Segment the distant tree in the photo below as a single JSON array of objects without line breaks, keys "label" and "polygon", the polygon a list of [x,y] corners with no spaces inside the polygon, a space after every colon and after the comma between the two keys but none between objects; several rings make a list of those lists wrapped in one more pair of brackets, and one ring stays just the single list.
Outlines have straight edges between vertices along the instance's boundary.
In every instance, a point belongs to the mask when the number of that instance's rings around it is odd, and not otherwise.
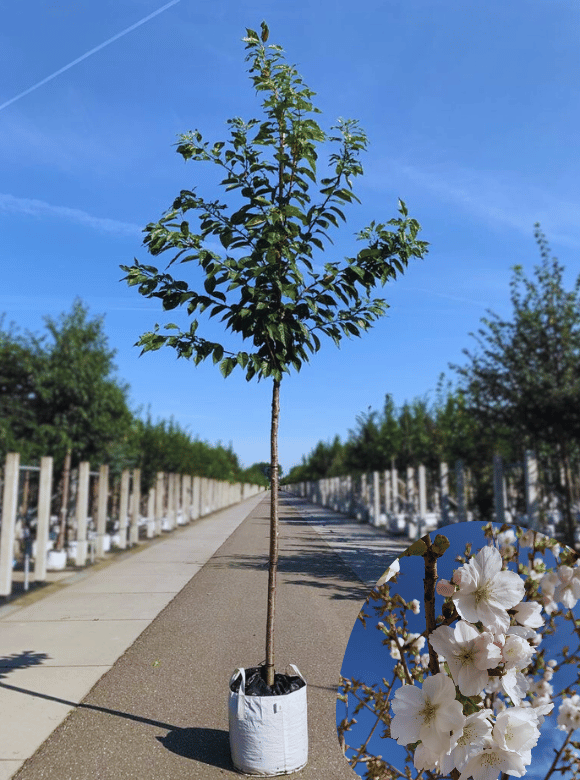
[{"label": "distant tree", "polygon": [[126,459],[124,467],[131,465],[140,469],[143,491],[154,485],[157,472],[189,474],[233,482],[253,482],[264,485],[264,477],[258,478],[257,473],[247,474],[240,464],[238,457],[229,444],[226,448],[220,442],[213,445],[194,436],[173,419],[153,421],[149,410],[145,417],[136,417],[134,421],[130,457]]},{"label": "distant tree", "polygon": [[330,476],[334,476],[337,469],[337,462],[341,462],[343,455],[343,448],[337,435],[331,442],[318,442],[309,455],[307,459],[308,464],[305,479],[310,480],[314,480]]},{"label": "distant tree", "polygon": [[77,298],[70,312],[56,319],[46,316],[44,320],[48,334],[31,338],[35,349],[43,353],[42,371],[35,379],[34,409],[35,423],[35,440],[40,451],[53,454],[58,461],[62,461],[67,450],[71,449],[74,459],[104,462],[108,459],[109,450],[130,428],[132,417],[128,404],[128,385],[116,378],[113,360],[116,351],[109,348],[101,316],[89,318],[88,308]]},{"label": "distant tree", "polygon": [[270,482],[266,474],[265,466],[266,467],[270,468],[270,464],[263,462],[257,462],[241,472],[240,481],[261,485],[265,487],[269,487]]},{"label": "distant tree", "polygon": [[0,320],[0,455],[3,459],[8,451],[19,451],[23,459],[28,459],[37,455],[31,433],[35,426],[35,402],[37,379],[43,369],[43,356],[30,341],[20,334],[16,325],[12,322],[7,330],[3,328],[4,316]]},{"label": "distant tree", "polygon": [[[420,227],[399,201],[400,217],[385,223],[372,223],[357,235],[366,245],[353,257],[325,263],[323,272],[315,271],[315,252],[327,249],[329,229],[345,219],[342,208],[356,200],[351,182],[363,172],[359,156],[368,143],[356,120],[340,120],[328,136],[314,120],[313,92],[305,86],[296,69],[284,62],[281,46],[265,46],[269,33],[264,22],[260,34],[248,29],[246,39],[251,79],[256,90],[264,95],[262,118],[243,121],[240,117],[229,120],[231,140],[209,145],[197,130],[181,136],[176,149],[185,159],[215,164],[222,172],[221,186],[235,195],[230,203],[201,198],[194,190],[182,190],[162,219],[147,226],[144,242],[152,256],[178,249],[168,264],[197,262],[206,278],[193,290],[189,283],[149,265],[122,266],[129,284],[138,286],[141,295],[160,298],[166,311],[184,305],[192,319],[189,329],[183,332],[175,323],[165,326],[171,330],[166,336],[157,329],[142,336],[138,343],[146,352],[167,345],[176,349],[178,356],[192,359],[196,365],[210,356],[226,377],[239,365],[248,379],[272,379],[271,448],[272,487],[265,679],[270,686],[273,682],[275,589],[278,555],[278,432],[280,384],[284,375],[299,369],[321,345],[320,335],[329,336],[338,346],[343,336],[359,336],[388,309],[385,300],[369,298],[372,290],[403,272],[410,258],[424,256],[427,244],[417,239]],[[198,336],[197,312],[219,317],[234,338],[229,348]],[[329,174],[317,180],[318,146],[332,145]],[[190,211],[200,219],[199,232],[192,231],[186,217]],[[238,338],[252,343],[251,352],[237,350]],[[207,247],[218,240],[223,248],[223,254]]]},{"label": "distant tree", "polygon": [[536,283],[525,277],[521,266],[513,266],[514,275],[510,284],[513,317],[505,321],[493,312],[481,320],[484,325],[474,337],[482,350],[478,354],[463,350],[469,361],[465,366],[450,365],[459,373],[470,414],[501,438],[509,431],[521,447],[539,448],[547,444],[556,455],[562,467],[562,478],[557,474],[564,507],[566,542],[574,546],[574,526],[571,508],[572,489],[571,460],[580,440],[580,275],[572,291],[565,291],[563,284],[563,266],[549,254],[549,246],[537,223],[535,235],[543,262],[535,268]]},{"label": "distant tree", "polygon": [[109,349],[101,317],[89,318],[88,309],[77,298],[70,313],[61,315],[57,320],[45,316],[46,333],[39,335],[28,332],[22,336],[13,325],[8,332],[0,328],[0,428],[3,450],[16,449],[26,458],[37,459],[47,454],[54,456],[56,469],[62,466],[66,452],[70,450],[76,460],[106,461],[112,447],[129,431],[132,418],[127,399],[128,386],[115,378],[113,358],[116,351]]},{"label": "distant tree", "polygon": [[373,471],[385,467],[387,455],[384,447],[386,443],[381,436],[379,412],[370,409],[366,412],[362,412],[356,416],[356,427],[349,430],[345,450],[345,464],[349,472],[357,473]]},{"label": "distant tree", "polygon": [[405,402],[399,411],[400,447],[399,459],[403,468],[410,466],[415,468],[420,464],[433,468],[436,462],[433,444],[434,430],[434,421],[426,399],[417,398],[410,402]]}]

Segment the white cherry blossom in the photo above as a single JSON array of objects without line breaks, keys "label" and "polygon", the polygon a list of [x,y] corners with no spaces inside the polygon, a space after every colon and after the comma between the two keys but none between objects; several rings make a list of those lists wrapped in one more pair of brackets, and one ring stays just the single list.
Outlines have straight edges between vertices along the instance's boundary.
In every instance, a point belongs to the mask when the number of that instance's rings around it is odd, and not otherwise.
[{"label": "white cherry blossom", "polygon": [[507,635],[501,652],[506,669],[514,668],[521,671],[529,665],[536,650],[523,638],[514,634]]},{"label": "white cherry blossom", "polygon": [[523,674],[515,668],[510,668],[503,676],[498,678],[500,686],[503,691],[512,701],[515,706],[519,706],[529,689],[529,682]]},{"label": "white cherry blossom", "polygon": [[497,538],[500,554],[505,558],[510,558],[516,551],[515,545],[516,539],[516,535],[513,529],[509,529],[505,531],[498,533]]},{"label": "white cherry blossom", "polygon": [[470,777],[474,780],[497,780],[502,772],[519,777],[525,775],[526,769],[521,757],[518,753],[502,748],[493,741],[489,741],[484,749],[477,752],[464,767],[459,780],[466,780]]},{"label": "white cherry blossom", "polygon": [[555,588],[553,597],[556,602],[560,602],[566,609],[573,609],[580,597],[580,568],[573,569],[566,565],[562,565],[557,570],[558,577],[559,581]]},{"label": "white cherry blossom", "polygon": [[480,633],[475,627],[460,619],[454,628],[447,626],[441,626],[429,635],[429,641],[434,650],[446,659],[453,678],[463,695],[478,695],[485,687],[489,679],[487,669],[494,668],[502,661],[501,650],[494,643],[494,636],[489,632]]},{"label": "white cherry blossom", "polygon": [[437,751],[428,748],[424,743],[420,743],[415,750],[414,755],[414,765],[417,770],[427,770],[432,772],[437,770],[439,755]]},{"label": "white cherry blossom", "polygon": [[390,734],[401,746],[421,740],[427,749],[438,752],[450,750],[451,744],[451,733],[462,727],[465,720],[461,705],[455,698],[455,687],[451,679],[445,674],[439,673],[426,679],[422,687],[411,685],[403,685],[396,690],[392,706],[394,716],[391,722]]},{"label": "white cherry blossom", "polygon": [[[520,538],[519,543],[521,548],[527,548],[533,546],[534,535],[534,531],[530,529],[527,529]],[[538,533],[536,537],[540,538],[544,535]]]},{"label": "white cherry blossom", "polygon": [[502,571],[502,560],[500,554],[496,548],[488,546],[481,549],[474,558],[454,572],[453,580],[460,588],[452,597],[460,616],[471,623],[481,622],[486,629],[497,633],[506,631],[511,623],[506,610],[516,605],[523,599],[525,591],[523,581],[516,573],[509,571]]},{"label": "white cherry blossom", "polygon": [[517,752],[521,755],[524,764],[531,764],[531,749],[536,745],[540,735],[539,733],[537,717],[533,710],[522,707],[511,707],[498,714],[493,730],[493,739],[500,747]]},{"label": "white cherry blossom", "polygon": [[563,698],[559,708],[557,720],[557,728],[561,730],[568,731],[571,729],[578,729],[580,726],[580,697],[577,693],[569,697]]},{"label": "white cherry blossom", "polygon": [[523,626],[534,628],[540,627],[544,624],[544,620],[541,615],[542,605],[535,601],[524,602],[522,601],[514,607],[514,616],[517,623]]},{"label": "white cherry blossom", "polygon": [[493,713],[488,709],[484,709],[467,717],[461,733],[456,739],[456,744],[449,753],[440,756],[439,763],[441,774],[445,775],[450,773],[453,768],[462,769],[473,754],[483,747],[492,732],[492,725],[489,718]]},{"label": "white cherry blossom", "polygon": [[533,711],[537,720],[538,728],[543,724],[545,716],[550,714],[554,707],[554,702],[546,702],[542,704],[538,705],[535,703],[531,703],[528,701],[523,701],[521,706],[529,709],[533,709]]}]

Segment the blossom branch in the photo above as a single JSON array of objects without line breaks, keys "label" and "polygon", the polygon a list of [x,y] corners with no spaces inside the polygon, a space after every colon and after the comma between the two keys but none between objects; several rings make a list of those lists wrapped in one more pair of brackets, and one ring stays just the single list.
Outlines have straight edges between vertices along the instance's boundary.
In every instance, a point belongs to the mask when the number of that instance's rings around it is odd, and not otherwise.
[{"label": "blossom branch", "polygon": [[403,649],[404,645],[399,645],[397,633],[394,633],[394,640],[399,650],[400,659],[402,664],[407,681],[408,685],[413,685],[413,681],[408,669],[405,658]]},{"label": "blossom branch", "polygon": [[574,730],[575,729],[571,729],[568,733],[565,740],[560,749],[557,753],[551,766],[549,770],[544,779],[547,780],[556,769],[557,763],[560,757],[571,737]]},{"label": "blossom branch", "polygon": [[438,657],[429,640],[429,635],[436,629],[435,604],[435,587],[437,576],[437,562],[438,555],[433,548],[429,534],[427,534],[422,538],[427,547],[423,555],[425,565],[424,588],[424,596],[426,623],[427,638],[429,655],[429,669],[432,675],[439,674],[439,666]]}]

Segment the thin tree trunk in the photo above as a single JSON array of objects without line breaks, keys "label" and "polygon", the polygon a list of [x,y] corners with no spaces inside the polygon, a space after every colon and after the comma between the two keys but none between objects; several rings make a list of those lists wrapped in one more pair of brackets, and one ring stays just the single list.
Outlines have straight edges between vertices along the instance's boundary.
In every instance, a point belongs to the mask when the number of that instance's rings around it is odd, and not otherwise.
[{"label": "thin tree trunk", "polygon": [[63,488],[62,503],[60,513],[61,513],[59,534],[56,547],[57,550],[62,550],[65,542],[65,537],[67,516],[71,460],[71,449],[69,448],[66,453],[63,471]]},{"label": "thin tree trunk", "polygon": [[279,399],[280,381],[274,379],[272,399],[271,424],[271,489],[270,512],[270,538],[268,592],[266,642],[266,658],[265,671],[266,683],[271,687],[274,683],[274,625],[275,613],[276,579],[278,560],[278,486],[279,482],[278,467],[278,433],[279,411]]}]

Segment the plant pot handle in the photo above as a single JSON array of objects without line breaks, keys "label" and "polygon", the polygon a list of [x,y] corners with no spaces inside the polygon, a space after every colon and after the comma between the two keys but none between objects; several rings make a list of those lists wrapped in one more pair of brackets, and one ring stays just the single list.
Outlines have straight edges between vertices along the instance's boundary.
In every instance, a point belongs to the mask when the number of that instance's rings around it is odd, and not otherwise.
[{"label": "plant pot handle", "polygon": [[239,691],[240,695],[245,695],[245,671],[242,667],[235,670],[230,679],[230,687],[239,675],[241,679]]},{"label": "plant pot handle", "polygon": [[288,664],[288,666],[291,670],[305,682],[306,682],[305,679],[295,664]]},{"label": "plant pot handle", "polygon": [[230,680],[230,687],[239,675],[241,678],[240,683],[240,687],[238,691],[237,702],[237,715],[240,720],[245,718],[245,670],[242,668],[237,668],[234,672]]}]

